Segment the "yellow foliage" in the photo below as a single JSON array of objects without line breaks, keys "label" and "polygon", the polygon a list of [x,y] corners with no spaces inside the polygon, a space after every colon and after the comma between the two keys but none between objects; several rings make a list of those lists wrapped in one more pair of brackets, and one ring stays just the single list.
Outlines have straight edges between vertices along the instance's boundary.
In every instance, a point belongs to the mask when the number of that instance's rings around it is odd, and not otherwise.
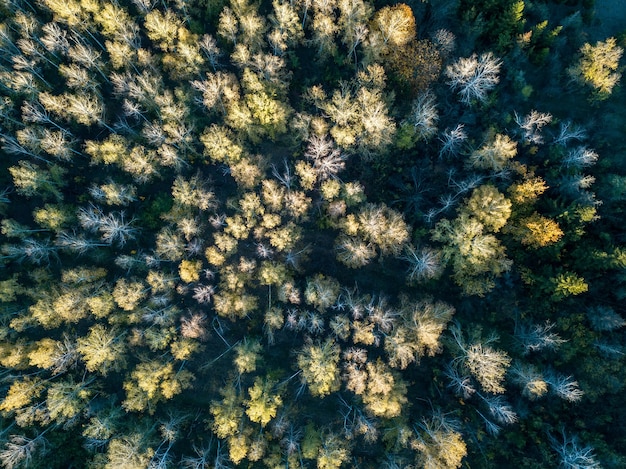
[{"label": "yellow foliage", "polygon": [[38,341],[28,355],[30,365],[45,369],[51,368],[55,363],[55,353],[59,347],[60,343],[49,338],[45,338]]},{"label": "yellow foliage", "polygon": [[5,413],[20,409],[30,404],[33,400],[38,398],[41,394],[44,388],[39,378],[29,378],[27,377],[23,379],[14,381],[11,385],[5,397],[0,404],[0,411]]},{"label": "yellow foliage", "polygon": [[514,228],[514,232],[522,244],[535,248],[543,247],[554,243],[561,239],[564,233],[557,222],[541,215],[535,212],[534,214],[521,220],[518,227]]},{"label": "yellow foliage", "polygon": [[182,260],[179,266],[179,275],[182,281],[186,283],[198,282],[200,278],[200,270],[202,266],[202,262],[199,260]]},{"label": "yellow foliage", "polygon": [[521,182],[512,184],[508,189],[508,194],[513,203],[520,205],[523,204],[531,204],[535,202],[541,194],[543,194],[548,188],[548,187],[544,180],[540,177],[532,177]]},{"label": "yellow foliage", "polygon": [[568,72],[573,79],[581,83],[591,86],[596,94],[596,98],[600,100],[608,98],[614,87],[619,81],[621,77],[621,73],[617,72],[620,59],[623,53],[623,49],[617,45],[615,37],[609,37],[604,42],[599,41],[593,46],[588,43],[584,44],[580,50],[581,57],[577,63],[568,69]]},{"label": "yellow foliage", "polygon": [[377,11],[372,21],[376,32],[380,33],[384,44],[394,48],[401,48],[415,37],[416,31],[415,19],[411,8],[407,5],[402,3],[397,5],[384,7]]}]

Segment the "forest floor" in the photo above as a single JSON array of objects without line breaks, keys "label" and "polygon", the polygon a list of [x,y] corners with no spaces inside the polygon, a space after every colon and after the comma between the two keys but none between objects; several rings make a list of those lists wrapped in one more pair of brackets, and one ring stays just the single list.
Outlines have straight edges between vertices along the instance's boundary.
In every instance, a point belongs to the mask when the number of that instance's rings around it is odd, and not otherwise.
[{"label": "forest floor", "polygon": [[593,41],[602,40],[612,36],[616,36],[626,31],[626,0],[596,0],[595,5],[595,15],[593,27],[589,29],[590,37]]}]

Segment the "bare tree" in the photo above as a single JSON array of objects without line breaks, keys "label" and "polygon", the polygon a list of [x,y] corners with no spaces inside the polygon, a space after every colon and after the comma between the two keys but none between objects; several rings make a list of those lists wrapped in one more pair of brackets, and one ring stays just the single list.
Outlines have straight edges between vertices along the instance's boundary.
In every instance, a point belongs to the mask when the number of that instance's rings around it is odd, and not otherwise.
[{"label": "bare tree", "polygon": [[57,247],[52,245],[49,240],[43,240],[41,241],[30,238],[26,238],[20,245],[7,244],[2,246],[2,253],[10,258],[15,258],[20,261],[27,260],[37,265],[50,264],[50,257],[57,257]]},{"label": "bare tree", "polygon": [[567,167],[571,167],[578,168],[588,167],[594,165],[597,161],[599,156],[596,152],[584,146],[580,146],[568,152],[564,158],[562,164]]},{"label": "bare tree", "polygon": [[558,134],[554,138],[554,143],[561,145],[566,145],[571,140],[576,140],[581,141],[587,138],[585,131],[580,127],[575,125],[570,121],[562,121],[560,125],[560,129]]},{"label": "bare tree", "polygon": [[418,140],[427,139],[433,136],[437,131],[437,123],[439,118],[437,110],[435,95],[429,91],[426,92],[421,94],[413,103],[412,109],[408,119],[409,124],[413,126]]},{"label": "bare tree", "polygon": [[466,400],[476,393],[476,389],[470,376],[461,374],[457,368],[453,365],[448,365],[445,370],[444,374],[450,381],[447,387],[451,388],[456,395],[461,397]]},{"label": "bare tree", "polygon": [[425,247],[418,251],[417,249],[410,245],[405,246],[405,254],[399,258],[409,263],[408,274],[409,281],[419,281],[437,278],[442,274],[445,264],[442,259],[441,253],[433,248]]},{"label": "bare tree", "polygon": [[526,324],[516,325],[515,332],[515,336],[522,346],[525,354],[546,349],[554,350],[563,343],[567,341],[560,338],[558,334],[552,331],[557,324],[548,321],[544,324],[538,324],[530,325]]},{"label": "bare tree", "polygon": [[626,322],[621,315],[614,311],[613,308],[605,306],[598,306],[594,307],[590,307],[587,311],[587,317],[593,330],[598,331],[612,331],[620,328],[626,326]]},{"label": "bare tree", "polygon": [[487,407],[492,417],[500,424],[509,425],[515,423],[518,419],[517,415],[513,410],[511,406],[506,402],[502,396],[486,396],[480,395]]},{"label": "bare tree", "polygon": [[317,174],[319,182],[329,178],[335,178],[337,173],[343,169],[345,165],[345,157],[334,145],[332,141],[324,137],[314,135],[309,139],[307,148],[304,155],[312,162]]},{"label": "bare tree", "polygon": [[20,466],[25,467],[31,467],[32,460],[36,453],[45,451],[46,441],[42,433],[34,438],[30,438],[22,435],[11,435],[8,441],[0,452],[0,462],[5,469],[13,469]]},{"label": "bare tree", "polygon": [[529,114],[523,117],[519,116],[515,111],[515,121],[520,128],[522,136],[524,142],[530,144],[539,144],[544,142],[543,138],[540,132],[543,127],[552,121],[552,116],[548,113],[541,113],[533,109]]},{"label": "bare tree", "polygon": [[454,129],[450,130],[446,129],[439,138],[439,139],[442,144],[439,154],[440,158],[446,156],[450,157],[455,156],[463,149],[463,144],[467,139],[467,133],[463,130],[464,126],[463,124],[458,124]]},{"label": "bare tree", "polygon": [[577,402],[581,400],[584,393],[579,387],[578,382],[574,380],[572,376],[566,376],[553,372],[549,372],[545,374],[545,380],[551,387],[553,392],[559,397],[570,402]]},{"label": "bare tree", "polygon": [[466,58],[461,58],[446,68],[445,75],[448,77],[450,86],[459,93],[462,103],[469,105],[475,100],[482,102],[486,101],[487,92],[494,88],[499,81],[499,73],[502,62],[490,52],[479,55],[474,54]]},{"label": "bare tree", "polygon": [[100,208],[91,204],[88,208],[81,207],[78,212],[79,223],[85,228],[95,232],[96,231],[100,232],[102,240],[109,244],[117,241],[121,247],[129,240],[134,238],[138,230],[132,227],[135,218],[126,221],[124,211],[110,213],[105,215]]},{"label": "bare tree", "polygon": [[601,465],[596,461],[592,446],[580,446],[577,436],[568,436],[563,429],[561,433],[562,439],[558,440],[550,434],[548,436],[553,449],[557,452],[560,458],[560,467],[567,469],[600,469]]}]

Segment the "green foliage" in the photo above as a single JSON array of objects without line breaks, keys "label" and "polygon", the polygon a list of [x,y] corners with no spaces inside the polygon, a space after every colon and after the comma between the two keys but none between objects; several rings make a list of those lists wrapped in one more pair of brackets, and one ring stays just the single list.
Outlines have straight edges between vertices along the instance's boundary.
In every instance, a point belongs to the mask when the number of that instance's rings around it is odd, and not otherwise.
[{"label": "green foliage", "polygon": [[[3,467],[183,468],[236,467],[553,467],[567,464],[575,451],[593,444],[602,464],[619,467],[626,441],[615,429],[624,414],[624,314],[619,304],[626,296],[621,155],[624,114],[617,102],[623,41],[609,39],[574,50],[577,37],[598,37],[598,27],[581,23],[576,2],[489,0],[382,5],[363,0],[301,1],[212,1],[46,0],[0,4],[0,166],[0,363],[2,367],[0,463]],[[561,80],[568,65],[571,79],[593,90],[593,109]],[[563,439],[544,437],[562,427]]]},{"label": "green foliage", "polygon": [[485,44],[495,45],[499,51],[504,51],[509,49],[514,45],[517,35],[522,33],[525,22],[524,15],[525,4],[523,0],[481,0],[477,1],[465,0],[459,1],[459,11],[466,22],[473,22],[478,25],[480,37]]}]

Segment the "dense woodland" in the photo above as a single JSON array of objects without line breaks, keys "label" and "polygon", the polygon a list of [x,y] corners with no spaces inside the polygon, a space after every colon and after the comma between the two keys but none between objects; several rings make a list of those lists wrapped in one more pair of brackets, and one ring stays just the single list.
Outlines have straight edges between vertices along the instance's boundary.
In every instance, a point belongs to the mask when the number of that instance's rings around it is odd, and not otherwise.
[{"label": "dense woodland", "polygon": [[620,86],[626,32],[600,37],[594,0],[415,0],[397,4],[365,0],[4,0],[0,1],[0,465],[5,468],[182,469],[225,468],[626,468],[625,340],[626,256],[626,94]]}]

